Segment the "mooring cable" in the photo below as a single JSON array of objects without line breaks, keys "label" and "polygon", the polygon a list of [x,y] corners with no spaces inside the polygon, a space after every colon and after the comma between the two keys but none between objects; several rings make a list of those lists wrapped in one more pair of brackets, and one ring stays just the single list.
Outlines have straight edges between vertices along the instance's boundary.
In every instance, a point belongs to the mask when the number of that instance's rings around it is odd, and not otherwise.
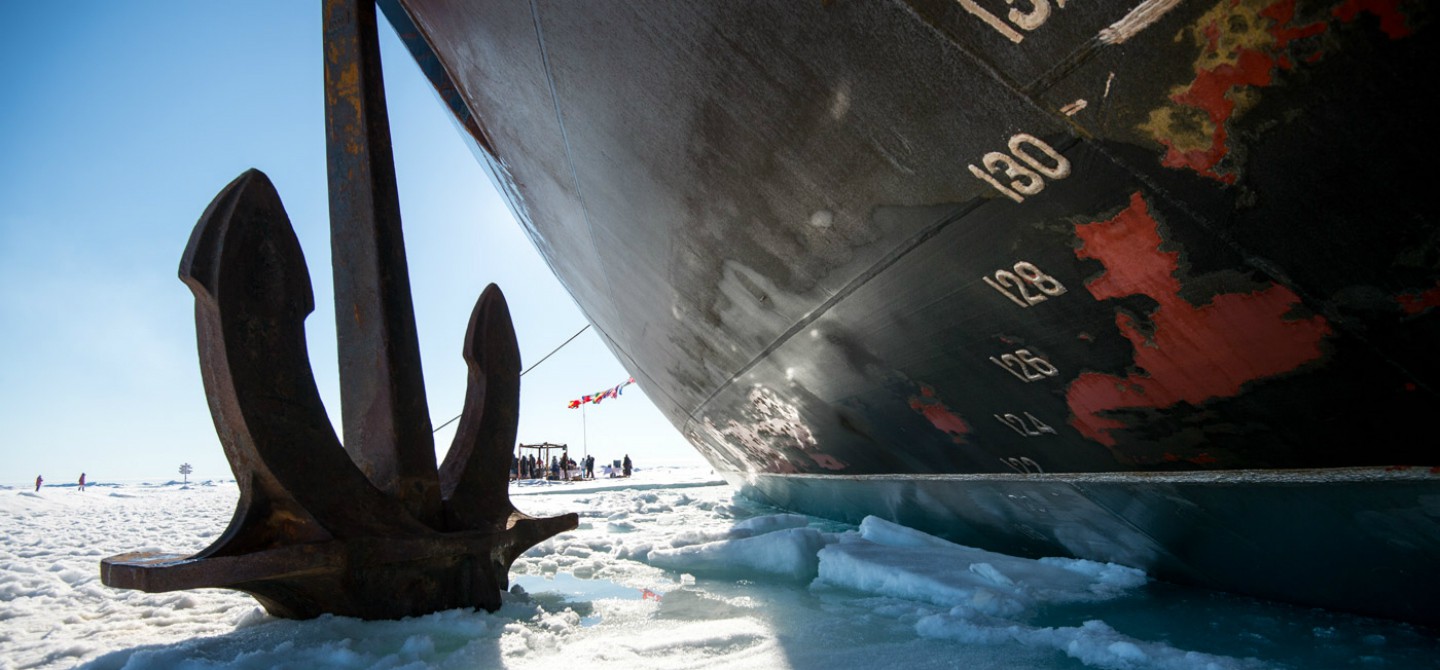
[{"label": "mooring cable", "polygon": [[[588,323],[566,340],[531,366],[520,373],[521,377],[545,361],[567,345],[586,330],[591,327]],[[437,433],[442,429],[460,418],[461,414],[456,416],[437,427],[432,432],[432,434]]]}]

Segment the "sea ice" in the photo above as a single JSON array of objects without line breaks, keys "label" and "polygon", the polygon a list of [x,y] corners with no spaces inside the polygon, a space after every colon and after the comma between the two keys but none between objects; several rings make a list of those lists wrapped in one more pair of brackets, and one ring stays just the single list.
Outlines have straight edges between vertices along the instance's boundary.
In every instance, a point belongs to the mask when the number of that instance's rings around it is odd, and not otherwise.
[{"label": "sea ice", "polygon": [[228,524],[238,492],[233,482],[92,487],[84,493],[64,488],[0,490],[0,668],[365,668],[584,667],[591,670],[901,667],[912,670],[936,668],[1158,668],[1182,670],[1326,666],[1338,660],[1391,667],[1435,667],[1440,655],[1434,632],[1406,625],[1277,605],[1157,584],[1134,568],[1070,559],[1023,559],[955,544],[872,517],[855,527],[782,512],[737,496],[705,469],[645,469],[629,480],[515,485],[511,493],[518,509],[541,516],[579,511],[582,527],[546,541],[515,561],[513,579],[522,583],[496,613],[454,610],[398,621],[368,622],[329,616],[307,621],[275,620],[244,593],[212,589],[158,594],[109,589],[98,581],[98,562],[103,556],[144,549],[191,554],[209,544]]}]

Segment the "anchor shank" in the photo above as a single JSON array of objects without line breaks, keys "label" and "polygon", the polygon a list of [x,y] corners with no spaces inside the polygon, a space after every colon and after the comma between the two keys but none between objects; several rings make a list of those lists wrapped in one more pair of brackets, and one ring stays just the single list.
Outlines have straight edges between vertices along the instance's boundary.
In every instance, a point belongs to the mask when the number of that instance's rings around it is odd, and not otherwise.
[{"label": "anchor shank", "polygon": [[344,447],[371,482],[397,500],[415,517],[434,527],[439,521],[440,499],[433,440],[427,406],[405,253],[380,62],[374,0],[324,0],[325,99],[331,232]]}]

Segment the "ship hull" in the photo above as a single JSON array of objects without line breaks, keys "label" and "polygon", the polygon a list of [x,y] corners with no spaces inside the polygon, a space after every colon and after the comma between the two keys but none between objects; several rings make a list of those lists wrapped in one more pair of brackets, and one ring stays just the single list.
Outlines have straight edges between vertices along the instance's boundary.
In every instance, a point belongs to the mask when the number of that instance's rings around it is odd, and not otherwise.
[{"label": "ship hull", "polygon": [[1176,583],[1203,586],[1264,598],[1435,624],[1434,604],[1440,592],[1432,572],[1439,538],[1434,532],[1434,484],[1427,474],[1361,469],[1162,474],[978,475],[748,475],[731,479],[741,491],[792,510],[855,523],[872,514],[964,544],[1027,557],[1070,556],[1141,567],[1155,577]]},{"label": "ship hull", "polygon": [[522,225],[616,356],[697,450],[743,489],[788,508],[852,520],[871,513],[984,547],[1120,561],[1168,578],[1269,597],[1421,621],[1440,622],[1436,583],[1422,569],[1440,558],[1440,479],[1429,420],[1440,406],[1440,229],[1430,184],[1437,144],[1426,130],[1440,83],[1413,70],[1437,58],[1423,3],[1149,0],[1141,3],[841,2],[503,4],[400,0],[381,4],[455,116]]}]

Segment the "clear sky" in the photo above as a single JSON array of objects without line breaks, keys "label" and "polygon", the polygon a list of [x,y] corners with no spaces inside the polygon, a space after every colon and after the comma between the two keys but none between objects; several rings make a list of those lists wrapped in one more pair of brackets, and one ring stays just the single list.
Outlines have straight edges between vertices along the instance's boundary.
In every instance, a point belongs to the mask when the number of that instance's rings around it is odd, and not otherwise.
[{"label": "clear sky", "polygon": [[[86,472],[90,481],[175,478],[181,462],[193,465],[192,479],[230,477],[205,401],[196,351],[192,295],[176,276],[181,254],[199,214],[222,187],[249,167],[260,168],[275,183],[303,247],[313,283],[317,307],[306,322],[310,358],[322,396],[338,434],[339,400],[329,254],[319,1],[177,2],[10,3],[0,24],[0,483],[69,482]],[[405,234],[429,406],[434,426],[459,414],[467,376],[460,349],[469,313],[483,286],[494,281],[505,291],[527,368],[586,324],[573,300],[549,271],[493,189],[433,92],[382,17],[381,42]],[[522,379],[520,442],[564,442],[603,461],[629,453],[638,465],[703,462],[635,385],[620,398],[581,411],[566,408],[567,401],[617,384],[630,377],[591,329]],[[454,423],[435,435],[440,458],[453,436]]]}]

